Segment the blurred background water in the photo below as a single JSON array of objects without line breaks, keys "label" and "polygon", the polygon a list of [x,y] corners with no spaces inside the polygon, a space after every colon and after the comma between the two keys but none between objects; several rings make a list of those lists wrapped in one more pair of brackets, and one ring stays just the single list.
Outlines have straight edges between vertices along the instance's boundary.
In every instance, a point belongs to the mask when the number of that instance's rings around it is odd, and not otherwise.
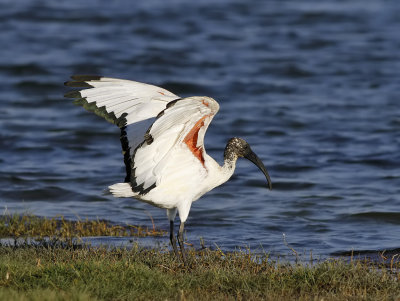
[{"label": "blurred background water", "polygon": [[[210,192],[193,205],[186,227],[189,241],[197,244],[201,236],[208,246],[218,245],[222,250],[232,250],[238,247],[262,248],[267,252],[282,254],[289,251],[282,237],[285,232],[287,242],[295,249],[323,256],[350,250],[381,250],[400,247],[400,34],[400,2],[396,0],[322,1],[317,0],[287,1],[160,1],[97,0],[79,1],[22,0],[16,1],[0,0],[0,208],[12,212],[27,212],[44,216],[63,215],[68,218],[106,219],[116,223],[133,223],[151,227],[150,214],[158,227],[169,229],[165,211],[132,199],[117,199],[101,194],[107,186],[123,180],[124,174],[118,129],[63,98],[66,91],[62,84],[72,74],[95,74],[129,79],[160,85],[181,96],[207,95],[219,101],[221,109],[208,130],[205,143],[208,153],[221,163],[225,143],[232,136],[244,137],[269,168],[274,190],[268,192],[263,176],[255,166],[243,160],[239,162],[236,173],[228,183]],[[153,239],[149,244],[168,243],[168,238]]]}]

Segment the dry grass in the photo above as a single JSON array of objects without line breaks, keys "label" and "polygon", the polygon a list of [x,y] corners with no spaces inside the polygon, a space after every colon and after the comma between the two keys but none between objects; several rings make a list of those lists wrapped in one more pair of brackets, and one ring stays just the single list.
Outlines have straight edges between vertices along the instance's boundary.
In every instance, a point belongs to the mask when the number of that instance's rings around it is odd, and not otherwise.
[{"label": "dry grass", "polygon": [[0,238],[4,237],[19,238],[32,238],[41,239],[47,237],[56,237],[62,239],[96,236],[133,236],[137,237],[156,236],[163,236],[166,232],[155,227],[153,223],[153,229],[131,225],[114,225],[107,221],[103,220],[87,220],[89,219],[74,221],[66,220],[62,216],[54,218],[39,217],[27,214],[25,215],[11,215],[5,214],[0,219]]}]

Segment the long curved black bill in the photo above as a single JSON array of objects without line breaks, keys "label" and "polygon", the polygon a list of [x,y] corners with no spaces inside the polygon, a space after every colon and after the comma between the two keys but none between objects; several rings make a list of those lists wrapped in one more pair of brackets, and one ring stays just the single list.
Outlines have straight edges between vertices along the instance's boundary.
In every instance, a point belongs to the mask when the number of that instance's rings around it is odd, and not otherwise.
[{"label": "long curved black bill", "polygon": [[265,176],[267,180],[269,189],[271,190],[272,188],[272,183],[270,177],[266,168],[262,162],[254,152],[250,150],[249,153],[244,156],[244,157],[252,162],[262,171]]}]

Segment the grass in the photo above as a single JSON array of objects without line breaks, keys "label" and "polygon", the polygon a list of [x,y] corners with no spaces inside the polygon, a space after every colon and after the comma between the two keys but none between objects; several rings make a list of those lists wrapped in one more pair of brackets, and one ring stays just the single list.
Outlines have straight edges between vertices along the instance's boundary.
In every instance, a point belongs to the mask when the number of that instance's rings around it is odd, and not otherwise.
[{"label": "grass", "polygon": [[266,254],[256,254],[245,251],[224,253],[220,250],[198,249],[189,248],[187,255],[190,267],[185,267],[171,253],[164,249],[146,249],[134,244],[130,249],[91,248],[86,246],[66,245],[34,245],[26,243],[15,246],[0,246],[0,300],[222,300],[388,300],[398,300],[400,296],[400,263],[393,261],[389,269],[386,265],[366,260],[346,260],[335,259],[312,263],[293,264],[275,262]]},{"label": "grass", "polygon": [[61,216],[57,218],[52,218],[40,217],[28,214],[22,215],[15,215],[5,214],[0,219],[0,237],[25,238],[34,238],[39,239],[51,237],[55,237],[59,239],[68,239],[93,236],[133,236],[137,237],[154,236],[163,236],[166,232],[155,227],[154,222],[152,230],[145,227],[130,225],[119,226],[121,225],[113,225],[109,222],[104,220],[87,220],[89,219],[74,221],[67,220]]},{"label": "grass", "polygon": [[187,255],[191,266],[187,269],[169,253],[158,250],[149,250],[135,246],[129,250],[123,249],[107,250],[103,248],[97,249],[84,248],[80,249],[48,248],[27,246],[16,248],[3,245],[0,249],[0,299],[9,300],[19,299],[24,300],[134,300],[138,299],[149,300],[205,300],[224,299],[254,300],[258,299],[269,300],[286,299],[313,300],[317,299],[332,300],[383,300],[398,299],[400,295],[399,273],[383,269],[368,262],[359,261],[347,262],[340,260],[329,260],[313,265],[278,264],[269,260],[267,255],[252,255],[241,252],[223,254],[218,251],[204,250],[200,251],[190,250]]}]

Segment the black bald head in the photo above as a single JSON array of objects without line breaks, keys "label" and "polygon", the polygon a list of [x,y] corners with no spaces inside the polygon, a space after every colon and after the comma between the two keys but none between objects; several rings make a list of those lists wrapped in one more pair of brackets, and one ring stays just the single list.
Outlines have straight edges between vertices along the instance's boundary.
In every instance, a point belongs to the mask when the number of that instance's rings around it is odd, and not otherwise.
[{"label": "black bald head", "polygon": [[231,162],[235,162],[238,157],[243,157],[249,160],[255,164],[264,174],[268,182],[269,189],[272,189],[272,183],[266,168],[262,162],[258,157],[252,150],[249,145],[245,140],[240,138],[235,137],[230,139],[229,140],[225,148],[224,157],[225,161]]},{"label": "black bald head", "polygon": [[251,149],[249,145],[245,140],[240,138],[235,137],[230,139],[229,138],[225,151],[225,158],[226,156],[230,157],[234,156],[239,157],[243,157],[250,152],[251,152]]}]

